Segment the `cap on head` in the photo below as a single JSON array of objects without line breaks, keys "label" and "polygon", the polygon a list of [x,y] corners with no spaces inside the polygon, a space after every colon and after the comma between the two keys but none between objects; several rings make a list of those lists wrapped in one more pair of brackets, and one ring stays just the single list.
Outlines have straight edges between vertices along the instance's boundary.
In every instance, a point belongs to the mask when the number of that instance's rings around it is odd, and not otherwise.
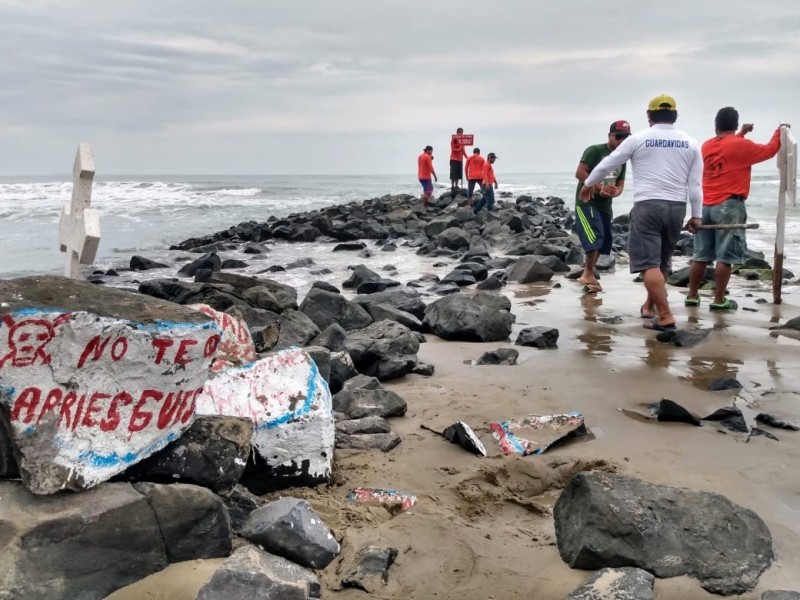
[{"label": "cap on head", "polygon": [[614,122],[610,125],[609,134],[631,134],[630,123],[624,120],[619,120]]},{"label": "cap on head", "polygon": [[488,152],[487,158],[498,158],[496,154],[492,152],[490,152],[489,154]]},{"label": "cap on head", "polygon": [[651,99],[648,105],[648,111],[668,110],[675,111],[678,109],[674,98],[666,94],[662,94]]}]

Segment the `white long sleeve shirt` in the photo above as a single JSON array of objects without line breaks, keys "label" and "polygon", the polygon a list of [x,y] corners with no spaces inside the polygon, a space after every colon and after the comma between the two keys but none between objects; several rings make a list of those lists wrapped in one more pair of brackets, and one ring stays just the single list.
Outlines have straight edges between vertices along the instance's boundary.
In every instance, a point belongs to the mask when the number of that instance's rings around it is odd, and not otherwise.
[{"label": "white long sleeve shirt", "polygon": [[694,139],[670,124],[655,124],[648,129],[634,133],[620,144],[615,150],[595,167],[583,184],[589,186],[598,183],[613,170],[630,160],[633,173],[634,202],[656,199],[686,202],[687,198],[691,206],[691,217],[702,217],[702,183],[703,163],[700,146]]}]

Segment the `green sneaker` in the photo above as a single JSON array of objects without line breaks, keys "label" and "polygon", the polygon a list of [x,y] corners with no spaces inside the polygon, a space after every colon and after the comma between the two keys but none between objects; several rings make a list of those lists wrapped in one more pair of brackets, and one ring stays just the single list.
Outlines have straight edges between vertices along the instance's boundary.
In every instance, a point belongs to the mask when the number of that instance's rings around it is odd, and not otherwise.
[{"label": "green sneaker", "polygon": [[709,307],[711,311],[724,311],[735,310],[738,308],[738,304],[733,300],[726,298],[721,304],[711,303]]},{"label": "green sneaker", "polygon": [[688,295],[687,295],[684,301],[685,306],[690,307],[696,307],[700,305],[700,296],[698,295],[697,297],[693,298],[689,298]]}]

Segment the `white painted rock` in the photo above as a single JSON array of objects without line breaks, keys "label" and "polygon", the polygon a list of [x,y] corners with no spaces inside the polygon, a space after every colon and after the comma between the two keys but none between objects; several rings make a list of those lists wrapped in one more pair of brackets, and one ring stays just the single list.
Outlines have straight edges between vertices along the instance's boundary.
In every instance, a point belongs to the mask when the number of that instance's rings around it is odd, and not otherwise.
[{"label": "white painted rock", "polygon": [[0,417],[8,421],[23,482],[35,494],[49,494],[64,489],[81,490],[95,486],[176,440],[194,422],[196,399],[202,391],[219,344],[219,326],[199,312],[161,300],[65,278],[48,276],[4,281],[0,293]]},{"label": "white painted rock", "polygon": [[222,330],[221,338],[216,358],[211,367],[212,373],[218,373],[231,366],[245,366],[256,360],[257,356],[253,339],[247,324],[242,320],[225,313],[218,311],[206,304],[193,304],[188,306],[212,318]]},{"label": "white painted rock", "polygon": [[260,458],[258,462],[262,468],[256,475],[245,473],[244,484],[257,494],[294,485],[313,485],[330,481],[334,443],[334,424],[330,391],[310,356],[302,349],[294,348],[270,355],[246,367],[229,368],[208,381],[197,399],[197,414],[220,415],[250,418],[255,424],[252,443]]}]

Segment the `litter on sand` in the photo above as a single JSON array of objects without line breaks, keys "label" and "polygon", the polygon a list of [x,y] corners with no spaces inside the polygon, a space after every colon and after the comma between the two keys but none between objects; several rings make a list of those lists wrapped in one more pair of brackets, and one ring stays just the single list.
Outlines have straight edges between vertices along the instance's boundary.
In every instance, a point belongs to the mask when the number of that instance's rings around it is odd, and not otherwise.
[{"label": "litter on sand", "polygon": [[517,453],[523,455],[541,454],[554,447],[576,437],[587,435],[583,414],[577,412],[552,415],[530,415],[520,420],[505,420],[488,423],[493,436],[498,442],[502,451],[506,454]]},{"label": "litter on sand", "polygon": [[658,403],[643,404],[641,409],[633,409],[617,408],[628,416],[638,420],[662,422],[680,422],[690,424],[694,426],[711,425],[720,431],[744,435],[749,442],[750,437],[762,435],[778,442],[778,438],[771,433],[755,425],[762,424],[770,427],[792,431],[799,431],[800,427],[790,423],[785,422],[770,414],[758,412],[734,399],[734,405],[719,408],[705,417],[700,417],[673,401],[663,397]]},{"label": "litter on sand", "polygon": [[421,423],[420,428],[430,431],[445,438],[454,444],[457,444],[476,455],[483,456],[487,455],[486,449],[469,425],[461,421],[458,421],[446,428],[441,432],[422,424]]},{"label": "litter on sand", "polygon": [[355,487],[348,495],[349,500],[367,504],[384,505],[391,511],[404,511],[413,507],[417,502],[417,496],[391,489]]}]

